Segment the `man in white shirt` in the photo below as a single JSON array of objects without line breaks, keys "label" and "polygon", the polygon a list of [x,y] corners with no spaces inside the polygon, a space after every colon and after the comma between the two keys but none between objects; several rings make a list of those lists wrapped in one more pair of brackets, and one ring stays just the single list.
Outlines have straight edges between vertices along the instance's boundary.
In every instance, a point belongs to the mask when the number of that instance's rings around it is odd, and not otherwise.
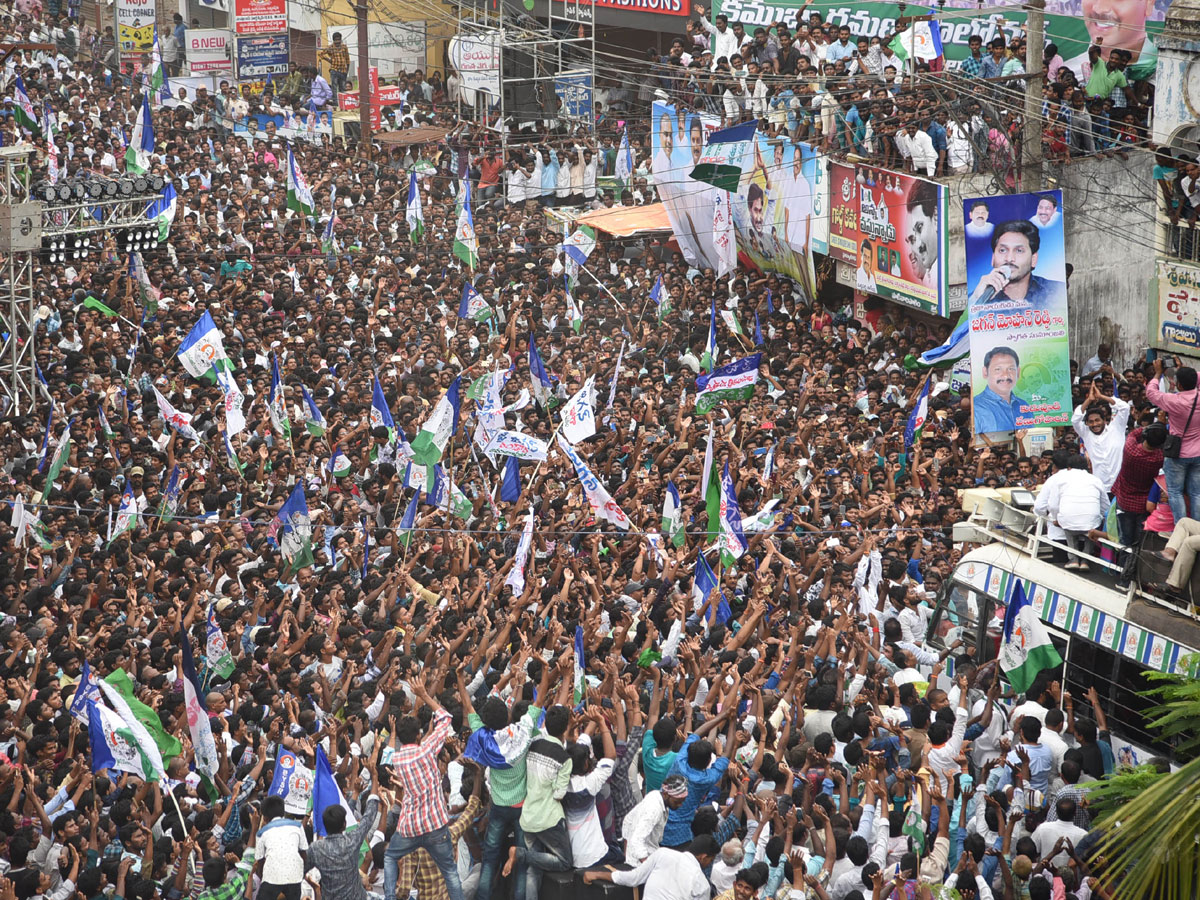
[{"label": "man in white shirt", "polygon": [[[1066,542],[1073,548],[1078,548],[1087,541],[1087,532],[1098,527],[1103,520],[1109,505],[1108,493],[1100,479],[1087,470],[1087,463],[1080,454],[1069,454],[1065,459],[1055,458],[1055,465],[1060,467],[1045,483],[1035,502],[1035,512],[1048,517],[1065,535]],[[1063,568],[1070,570],[1087,568],[1084,561],[1075,559],[1073,555]]]},{"label": "man in white shirt", "polygon": [[718,852],[717,840],[710,834],[704,834],[693,839],[686,852],[662,848],[658,849],[636,868],[629,871],[592,870],[584,872],[584,882],[589,885],[597,881],[608,881],[627,887],[643,886],[642,897],[646,900],[710,900],[710,885],[703,871],[712,865]]},{"label": "man in white shirt", "polygon": [[[1088,834],[1087,830],[1074,824],[1076,801],[1066,796],[1058,800],[1055,805],[1057,820],[1044,822],[1033,831],[1031,836],[1038,849],[1039,856],[1044,859],[1051,853],[1060,838],[1066,838],[1075,845]],[[1063,849],[1051,861],[1052,869],[1068,865],[1071,856]]]},{"label": "man in white shirt", "polygon": [[303,852],[309,848],[302,822],[284,817],[284,801],[282,797],[271,796],[263,800],[262,811],[265,823],[258,833],[256,861],[262,863],[260,892],[266,897],[274,898],[281,895],[289,900],[299,900],[301,883],[304,873],[304,861]]},{"label": "man in white shirt", "polygon": [[1096,381],[1092,381],[1086,399],[1072,412],[1072,425],[1086,450],[1092,467],[1092,472],[1100,481],[1106,491],[1110,491],[1120,471],[1126,438],[1127,424],[1130,413],[1130,403],[1115,397],[1110,399],[1103,396]]},{"label": "man in white shirt", "polygon": [[713,58],[712,68],[715,72],[719,60],[723,58],[728,62],[739,49],[739,40],[733,31],[729,29],[727,17],[721,14],[715,15],[715,24],[709,22],[706,16],[706,8],[700,5],[694,5],[694,10],[700,18],[700,26],[712,37],[712,46]]},{"label": "man in white shirt", "polygon": [[918,126],[915,121],[909,121],[901,132],[896,135],[896,144],[902,155],[909,164],[908,171],[918,173],[923,172],[930,177],[934,176],[938,160],[938,153],[934,148],[930,135]]},{"label": "man in white shirt", "polygon": [[669,811],[682,805],[688,794],[688,780],[682,775],[677,774],[666,777],[659,791],[650,792],[624,817],[622,824],[622,837],[626,843],[625,864],[636,867],[640,865],[659,848]]},{"label": "man in white shirt", "polygon": [[939,787],[943,794],[949,794],[949,783],[944,773],[948,769],[958,765],[957,759],[962,747],[968,716],[967,703],[969,690],[966,675],[959,674],[956,680],[959,691],[959,704],[955,710],[955,721],[953,727],[939,720],[932,721],[927,730],[928,738],[927,752],[929,767],[938,781]]}]

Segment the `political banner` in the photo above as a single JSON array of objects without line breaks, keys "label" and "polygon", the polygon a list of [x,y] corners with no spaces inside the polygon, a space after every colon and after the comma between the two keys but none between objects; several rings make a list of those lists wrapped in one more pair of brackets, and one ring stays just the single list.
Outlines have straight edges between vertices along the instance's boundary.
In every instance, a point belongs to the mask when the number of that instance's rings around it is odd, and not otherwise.
[{"label": "political banner", "polygon": [[591,122],[593,114],[593,85],[591,73],[580,71],[562,72],[555,77],[555,91],[559,104],[559,115],[569,120]]},{"label": "political banner", "polygon": [[289,53],[289,36],[285,34],[254,37],[237,37],[237,76],[240,81],[264,78],[268,76],[286,76],[288,71]]},{"label": "political banner", "polygon": [[[813,296],[812,250],[824,245],[827,232],[814,221],[819,209],[823,213],[828,195],[816,152],[809,145],[757,134],[753,142],[754,159],[738,193],[730,193],[730,206],[739,251],[758,267],[790,277],[807,297]],[[718,269],[719,255],[711,229],[718,188],[690,176],[702,158],[708,137],[721,126],[719,120],[657,101],[652,106],[651,165],[655,185],[685,259],[693,265]]]},{"label": "political banner", "polygon": [[859,247],[858,212],[858,197],[855,168],[851,165],[832,163],[829,172],[829,217],[827,254],[833,259],[852,264],[857,264]]},{"label": "political banner", "polygon": [[543,461],[547,459],[548,443],[532,435],[505,430],[501,430],[496,432],[484,449],[485,454],[496,454],[502,456],[510,456],[523,460]]},{"label": "political banner", "polygon": [[[1075,71],[1081,83],[1087,82],[1084,73],[1088,46],[1101,37],[1105,57],[1114,48],[1130,51],[1134,55],[1126,72],[1134,80],[1153,76],[1157,60],[1156,36],[1161,32],[1170,1],[1109,4],[1100,0],[1047,0],[1045,22],[1047,40],[1055,44],[1067,67]],[[818,12],[829,28],[848,25],[854,38],[865,37],[871,43],[892,35],[901,12],[899,4],[875,3],[868,8],[823,2],[806,5],[799,0],[714,0],[709,16],[726,15],[730,27],[741,22],[748,34],[779,21],[792,25],[802,6],[806,6],[805,17]],[[975,0],[947,0],[939,22],[943,51],[951,68],[969,55],[968,40],[977,35],[986,43],[998,36],[1004,37],[1006,44],[1025,34],[1026,14],[1018,0],[1001,0],[988,6],[988,15],[978,14]],[[958,13],[954,10],[970,10],[970,14]]]},{"label": "political banner", "polygon": [[1200,355],[1200,268],[1171,261],[1159,260],[1157,280],[1158,286],[1158,297],[1156,323],[1150,334],[1152,343],[1161,350],[1193,356]]},{"label": "political banner", "polygon": [[1069,424],[1072,408],[1064,238],[1061,191],[1053,191],[963,199],[970,337],[974,427],[975,433],[1004,432],[1040,426],[1064,426]]},{"label": "political banner", "polygon": [[303,765],[291,751],[281,750],[277,759],[271,784],[268,790],[268,796],[278,796],[283,798],[285,812],[295,815],[307,814],[311,806],[315,775],[314,770]]}]

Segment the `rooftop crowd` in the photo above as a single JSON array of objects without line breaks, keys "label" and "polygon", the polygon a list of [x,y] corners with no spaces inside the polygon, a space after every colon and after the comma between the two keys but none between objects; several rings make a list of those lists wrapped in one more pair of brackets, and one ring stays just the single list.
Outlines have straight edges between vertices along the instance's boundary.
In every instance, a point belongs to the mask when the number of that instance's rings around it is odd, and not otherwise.
[{"label": "rooftop crowd", "polygon": [[[1069,697],[1054,670],[1010,698],[994,663],[976,666],[969,644],[932,649],[925,640],[931,605],[963,551],[950,537],[966,487],[1057,484],[1047,514],[1072,533],[1102,527],[1082,475],[1116,491],[1132,543],[1153,495],[1183,513],[1200,485],[1200,463],[1158,484],[1157,370],[1132,360],[1123,369],[1106,348],[1076,368],[1080,423],[1044,455],[974,445],[968,400],[936,382],[924,437],[906,449],[903,432],[921,378],[902,361],[940,343],[949,327],[873,301],[859,319],[835,293],[809,298],[775,275],[739,268],[726,283],[659,243],[598,246],[572,292],[583,320],[576,332],[563,287],[562,236],[536,212],[542,193],[499,191],[502,168],[521,168],[456,121],[449,96],[415,77],[411,122],[447,124],[446,140],[362,159],[340,138],[308,134],[291,145],[319,203],[311,221],[286,205],[288,147],[275,129],[234,131],[239,112],[271,108],[271,96],[187,96],[156,108],[153,165],[179,192],[169,240],[145,256],[146,288],[112,239],[81,261],[37,264],[35,358],[46,385],[36,414],[0,419],[1,498],[37,518],[18,532],[1,513],[0,900],[189,897],[203,900],[396,897],[535,900],[578,870],[580,882],[641,886],[647,900],[925,898],[949,884],[964,898],[1113,897],[1091,845],[1088,785],[1114,770],[1101,696]],[[598,433],[574,448],[630,521],[628,530],[598,521],[564,452],[518,467],[519,499],[472,438],[479,402],[468,397],[440,467],[467,504],[437,507],[410,477],[411,442],[452,382],[506,371],[504,427],[550,441],[564,400],[596,376]],[[58,167],[68,177],[117,173],[141,99],[78,34],[57,54],[16,52],[9,62],[37,109],[53,108]],[[165,764],[158,781],[95,765],[96,732],[75,707],[84,665],[107,684],[126,685]],[[762,323],[762,380],[753,398],[695,414],[696,384],[713,302]],[[228,441],[224,392],[181,367],[179,346],[205,310],[213,317],[245,400],[246,429]],[[714,469],[728,469],[749,545],[733,566],[716,565],[700,481],[710,427]],[[268,790],[283,758],[313,770],[325,758],[346,802],[306,816]],[[598,147],[560,136],[525,143],[524,159],[545,167],[555,146],[571,156],[571,180],[553,196],[583,205],[606,203],[588,167],[613,134],[601,127]],[[180,632],[189,634],[216,753],[212,792],[201,779],[182,667]],[[284,555],[276,516],[299,484],[308,503],[314,561],[296,569]],[[452,254],[461,175],[472,183],[479,259],[473,274]],[[79,31],[63,15],[32,10],[0,19],[9,37]],[[553,380],[557,409],[528,401],[531,336]],[[404,219],[410,168],[419,164],[425,233],[414,243]],[[2,142],[29,146],[45,178],[46,138],[23,132],[6,103]],[[685,539],[677,546],[660,531],[669,484],[679,493]],[[495,313],[482,323],[455,315],[467,279]],[[155,393],[192,418],[196,441],[163,420]],[[750,354],[749,339],[720,328],[721,361]],[[290,436],[267,406],[277,360]],[[128,491],[139,512],[134,527],[108,539]],[[371,424],[376,383],[398,430]],[[718,572],[712,591],[695,591],[701,553]],[[323,434],[307,431],[304,388],[324,416]],[[213,630],[229,646],[229,670],[208,654]],[[630,189],[650,200],[654,181],[642,172]],[[659,276],[670,302],[648,301]]]}]

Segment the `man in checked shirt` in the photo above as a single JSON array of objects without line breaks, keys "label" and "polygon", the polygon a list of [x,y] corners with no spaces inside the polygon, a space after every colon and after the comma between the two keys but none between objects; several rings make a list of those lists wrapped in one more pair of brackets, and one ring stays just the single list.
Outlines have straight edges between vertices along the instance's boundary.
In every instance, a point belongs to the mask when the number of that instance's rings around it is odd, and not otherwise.
[{"label": "man in checked shirt", "polygon": [[[404,859],[398,881],[398,889],[402,895],[411,888],[416,888],[419,900],[447,900],[448,894],[445,884],[429,854],[422,849]],[[464,774],[464,791],[468,780],[472,782],[471,794],[466,806],[455,820],[448,825],[448,831],[453,845],[457,846],[459,840],[471,825],[481,806],[482,790],[485,781],[482,769],[472,761],[463,759],[467,770]]]},{"label": "man in checked shirt", "polygon": [[445,742],[452,732],[451,715],[428,693],[422,677],[411,681],[411,688],[418,701],[434,710],[429,735],[420,740],[420,724],[415,716],[405,716],[396,728],[392,761],[396,775],[404,790],[397,827],[385,853],[384,868],[384,899],[394,900],[400,859],[420,849],[425,849],[442,874],[450,900],[464,900],[454,854],[454,844],[447,826],[450,819],[437,758]]},{"label": "man in checked shirt", "polygon": [[349,65],[350,61],[348,47],[343,41],[341,33],[333,33],[331,45],[319,52],[319,58],[329,63],[330,83],[336,100],[337,95],[347,89]]}]

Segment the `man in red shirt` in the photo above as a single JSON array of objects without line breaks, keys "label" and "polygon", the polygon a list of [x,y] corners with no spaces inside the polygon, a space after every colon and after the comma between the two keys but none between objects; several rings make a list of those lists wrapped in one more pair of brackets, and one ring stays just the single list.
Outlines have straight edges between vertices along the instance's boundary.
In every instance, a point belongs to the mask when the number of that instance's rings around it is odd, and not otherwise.
[{"label": "man in red shirt", "polygon": [[480,176],[478,185],[479,191],[479,201],[491,200],[496,194],[498,190],[500,177],[503,167],[503,161],[499,158],[495,149],[489,149],[485,156],[481,157],[478,161]]},{"label": "man in red shirt", "polygon": [[1147,516],[1146,505],[1149,492],[1162,465],[1164,457],[1161,448],[1167,437],[1167,427],[1160,423],[1154,423],[1144,428],[1136,428],[1127,436],[1123,452],[1121,467],[1112,488],[1117,504],[1118,537],[1126,547],[1134,547],[1140,538],[1143,524]]}]

